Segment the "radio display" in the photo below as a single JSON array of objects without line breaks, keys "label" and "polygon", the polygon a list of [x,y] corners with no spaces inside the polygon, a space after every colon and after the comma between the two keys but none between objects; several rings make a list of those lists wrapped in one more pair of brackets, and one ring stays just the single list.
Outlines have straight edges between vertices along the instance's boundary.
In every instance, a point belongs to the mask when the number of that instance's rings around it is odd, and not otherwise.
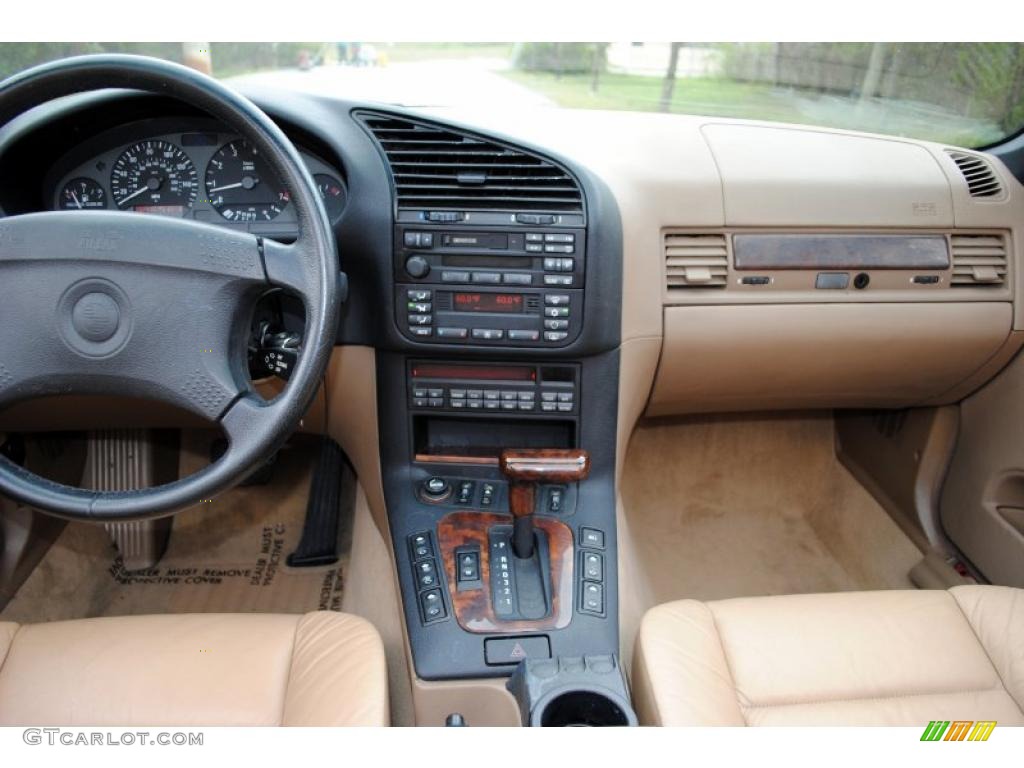
[{"label": "radio display", "polygon": [[453,294],[453,308],[457,311],[508,313],[520,313],[524,311],[524,294],[480,293],[458,292]]}]

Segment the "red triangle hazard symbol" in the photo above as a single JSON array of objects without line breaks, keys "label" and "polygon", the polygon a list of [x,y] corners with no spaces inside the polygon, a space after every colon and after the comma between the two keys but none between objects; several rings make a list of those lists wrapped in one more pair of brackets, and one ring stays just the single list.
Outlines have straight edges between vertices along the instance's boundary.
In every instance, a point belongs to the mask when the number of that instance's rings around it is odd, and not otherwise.
[{"label": "red triangle hazard symbol", "polygon": [[527,654],[521,644],[517,642],[514,646],[510,654],[510,658],[519,659],[525,658]]}]

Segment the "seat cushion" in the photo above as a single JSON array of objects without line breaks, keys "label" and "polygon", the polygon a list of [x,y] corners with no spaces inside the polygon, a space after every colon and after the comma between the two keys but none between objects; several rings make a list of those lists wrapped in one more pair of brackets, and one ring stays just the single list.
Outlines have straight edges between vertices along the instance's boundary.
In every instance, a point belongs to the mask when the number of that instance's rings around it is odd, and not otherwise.
[{"label": "seat cushion", "polygon": [[644,616],[636,643],[633,671],[634,700],[641,723],[669,725],[921,725],[933,720],[994,720],[1002,724],[1024,724],[1024,590],[990,586],[960,586],[947,591],[891,591],[746,598],[704,603],[687,599],[655,607]]},{"label": "seat cushion", "polygon": [[0,624],[0,725],[300,725],[388,725],[387,677],[383,647],[375,628],[362,618],[328,611],[303,615],[229,614],[161,615],[90,619],[30,625]]}]

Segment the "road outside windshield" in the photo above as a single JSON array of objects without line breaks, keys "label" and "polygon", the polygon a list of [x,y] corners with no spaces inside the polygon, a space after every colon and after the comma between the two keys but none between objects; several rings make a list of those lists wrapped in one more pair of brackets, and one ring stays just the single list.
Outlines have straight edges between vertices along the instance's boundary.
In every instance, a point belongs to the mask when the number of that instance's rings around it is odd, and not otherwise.
[{"label": "road outside windshield", "polygon": [[411,106],[536,107],[626,110],[746,118],[854,129],[976,147],[997,143],[1024,126],[1024,43],[689,43],[685,42],[529,43],[445,43],[309,42],[305,43],[10,43],[0,45],[0,77],[34,64],[80,53],[124,52],[148,54],[188,64],[220,78],[360,100],[370,100]]}]

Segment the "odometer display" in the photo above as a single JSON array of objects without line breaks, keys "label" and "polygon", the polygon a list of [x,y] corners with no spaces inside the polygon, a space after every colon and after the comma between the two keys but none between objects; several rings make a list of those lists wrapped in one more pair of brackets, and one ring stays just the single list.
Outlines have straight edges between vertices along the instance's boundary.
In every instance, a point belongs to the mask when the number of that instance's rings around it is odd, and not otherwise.
[{"label": "odometer display", "polygon": [[210,160],[206,170],[205,181],[206,192],[211,204],[226,220],[239,222],[267,221],[274,218],[283,211],[289,201],[289,195],[268,164],[253,146],[243,139],[238,139],[222,147]]},{"label": "odometer display", "polygon": [[510,313],[521,313],[524,309],[524,298],[522,294],[478,293],[453,293],[453,303],[455,311],[464,311]]},{"label": "odometer display", "polygon": [[192,208],[198,192],[198,173],[190,158],[177,146],[162,140],[146,140],[135,144],[123,152],[115,163],[111,175],[111,186],[114,202],[118,209],[143,211],[153,208],[170,211],[179,206],[182,212]]}]

